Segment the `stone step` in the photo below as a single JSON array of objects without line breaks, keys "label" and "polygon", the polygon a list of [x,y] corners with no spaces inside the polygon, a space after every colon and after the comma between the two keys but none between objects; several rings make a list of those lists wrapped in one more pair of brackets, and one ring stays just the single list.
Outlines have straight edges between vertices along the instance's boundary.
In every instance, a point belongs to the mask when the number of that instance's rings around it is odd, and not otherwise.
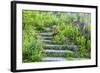
[{"label": "stone step", "polygon": [[60,53],[48,52],[44,52],[45,57],[46,56],[53,57],[65,57],[70,53]]},{"label": "stone step", "polygon": [[53,34],[53,32],[43,32],[39,33],[41,36],[52,36]]},{"label": "stone step", "polygon": [[44,45],[48,44],[46,45],[52,45],[53,44],[54,45],[59,44],[57,45],[62,45],[64,44],[60,44],[53,42],[53,39],[51,38],[43,39],[41,36],[42,40],[40,40],[46,44]]},{"label": "stone step", "polygon": [[52,40],[54,38],[50,36],[51,37],[47,36],[43,36],[45,37],[42,37],[42,39],[47,40]]},{"label": "stone step", "polygon": [[54,57],[65,57],[69,54],[74,54],[74,52],[69,50],[50,50],[48,49],[43,51],[45,55],[45,56]]},{"label": "stone step", "polygon": [[43,29],[46,31],[52,31],[52,28],[48,27]]},{"label": "stone step", "polygon": [[89,58],[70,58],[58,57],[51,57],[47,56],[49,57],[42,57],[42,61],[70,61],[75,60],[73,61],[78,60],[89,60]]},{"label": "stone step", "polygon": [[70,50],[77,50],[78,49],[77,45],[61,45],[51,44],[47,44],[43,47],[46,49],[58,49],[62,50],[60,49],[65,50],[63,49]]},{"label": "stone step", "polygon": [[42,61],[64,61],[67,60],[63,57],[44,57],[43,56]]},{"label": "stone step", "polygon": [[53,50],[47,49],[42,52],[51,53],[74,53],[72,51],[68,50]]},{"label": "stone step", "polygon": [[70,61],[74,61],[73,60],[75,61],[76,60],[80,61],[78,60],[89,60],[89,58],[66,58],[66,60]]},{"label": "stone step", "polygon": [[43,42],[47,44],[51,44],[52,42],[52,40],[40,40]]}]

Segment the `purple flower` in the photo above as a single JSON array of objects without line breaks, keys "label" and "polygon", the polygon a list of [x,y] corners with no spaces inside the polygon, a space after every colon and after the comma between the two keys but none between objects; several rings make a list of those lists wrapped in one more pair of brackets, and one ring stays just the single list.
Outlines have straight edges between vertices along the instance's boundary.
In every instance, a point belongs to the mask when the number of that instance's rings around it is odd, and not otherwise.
[{"label": "purple flower", "polygon": [[80,22],[79,25],[80,27],[84,27],[85,23],[84,22]]},{"label": "purple flower", "polygon": [[90,31],[88,29],[84,29],[86,30],[83,30],[83,33],[86,35],[88,35]]}]

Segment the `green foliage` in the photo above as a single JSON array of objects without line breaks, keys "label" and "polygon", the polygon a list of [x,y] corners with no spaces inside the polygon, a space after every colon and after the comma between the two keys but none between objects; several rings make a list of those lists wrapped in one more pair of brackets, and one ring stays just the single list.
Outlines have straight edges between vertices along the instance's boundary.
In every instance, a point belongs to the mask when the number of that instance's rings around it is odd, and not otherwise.
[{"label": "green foliage", "polygon": [[[22,23],[23,23],[23,53],[23,62],[37,62],[41,61],[41,57],[45,55],[49,55],[45,53],[43,53],[44,48],[43,48],[45,44],[40,40],[42,40],[40,36],[39,37],[39,32],[41,32],[45,30],[45,28],[49,27],[53,28],[53,26],[57,26],[53,29],[52,28],[53,33],[54,33],[52,41],[54,42],[52,43],[67,45],[74,44],[78,46],[78,48],[77,52],[79,53],[79,57],[82,58],[89,58],[91,57],[90,53],[91,55],[91,33],[89,32],[87,35],[84,31],[83,33],[84,30],[88,30],[90,31],[91,29],[90,25],[91,23],[90,24],[91,20],[90,22],[91,15],[87,13],[76,13],[72,12],[72,13],[70,12],[66,13],[68,12],[63,12],[47,11],[37,11],[27,10],[23,10],[22,15],[23,13],[22,19],[23,19]],[[61,54],[53,54],[51,55],[58,56],[64,56],[68,59],[75,58],[75,55],[72,53],[70,53],[65,55]],[[76,22],[79,15],[80,17],[80,22],[84,22],[88,23],[83,27],[83,29],[80,28],[78,24],[79,23],[74,23],[75,20]],[[66,49],[68,49],[67,47]]]},{"label": "green foliage", "polygon": [[[41,51],[43,50],[43,45],[39,38],[37,36],[35,32],[34,31],[32,32],[27,32],[29,33],[24,32],[23,35],[24,33],[23,38],[24,36],[23,41],[23,58],[25,61],[29,60],[33,62],[34,61],[40,61],[41,59],[40,58],[42,55]],[[25,58],[26,57],[28,58]],[[34,57],[34,58],[33,59],[33,57]]]},{"label": "green foliage", "polygon": [[66,53],[66,58],[67,60],[71,60],[75,57],[74,53],[68,53],[67,55]]}]

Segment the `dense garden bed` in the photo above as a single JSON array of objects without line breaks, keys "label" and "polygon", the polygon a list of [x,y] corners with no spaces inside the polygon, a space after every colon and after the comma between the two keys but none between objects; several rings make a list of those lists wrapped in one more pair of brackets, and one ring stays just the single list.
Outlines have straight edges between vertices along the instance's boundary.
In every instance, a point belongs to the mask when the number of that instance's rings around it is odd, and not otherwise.
[{"label": "dense garden bed", "polygon": [[[42,60],[41,58],[45,56],[62,56],[66,58],[67,59],[73,60],[73,58],[84,58],[88,59],[91,58],[91,27],[90,28],[91,22],[91,14],[87,13],[83,13],[65,12],[59,12],[51,11],[53,12],[47,11],[35,11],[27,10],[23,10],[22,14],[24,15],[22,17],[23,21],[23,41],[23,62],[41,62]],[[65,53],[61,54],[53,53],[52,54],[43,52],[45,49],[44,47],[46,43],[43,42],[42,40],[43,40],[39,34],[39,33],[47,31],[46,30],[46,28],[51,29],[51,32],[53,32],[52,39],[52,43],[55,44],[65,45],[67,46],[62,48],[66,50],[69,48],[68,45],[77,45],[77,54],[76,52],[72,53]]]}]

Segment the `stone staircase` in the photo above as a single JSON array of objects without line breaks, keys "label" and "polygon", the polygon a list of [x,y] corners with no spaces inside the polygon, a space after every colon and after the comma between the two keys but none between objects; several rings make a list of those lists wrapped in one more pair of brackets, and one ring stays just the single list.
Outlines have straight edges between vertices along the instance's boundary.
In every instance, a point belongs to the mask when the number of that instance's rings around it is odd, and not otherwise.
[{"label": "stone staircase", "polygon": [[63,61],[68,60],[64,57],[66,57],[66,54],[73,53],[74,53],[74,52],[77,48],[77,46],[75,45],[66,45],[54,44],[52,41],[53,37],[53,33],[51,28],[47,27],[49,28],[44,29],[46,30],[38,34],[40,35],[42,40],[45,44],[43,52],[44,54],[45,52],[46,56],[44,56],[41,58],[43,62],[44,61]]}]

